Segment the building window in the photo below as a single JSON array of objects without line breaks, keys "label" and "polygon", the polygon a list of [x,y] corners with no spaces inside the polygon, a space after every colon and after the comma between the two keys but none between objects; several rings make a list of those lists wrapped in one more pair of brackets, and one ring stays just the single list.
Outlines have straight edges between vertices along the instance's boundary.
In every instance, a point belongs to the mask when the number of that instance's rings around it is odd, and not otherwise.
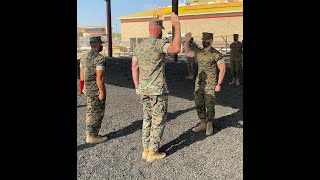
[{"label": "building window", "polygon": [[139,43],[143,41],[143,38],[138,38],[138,43]]},{"label": "building window", "polygon": [[136,38],[130,38],[130,48],[133,49],[136,47]]}]

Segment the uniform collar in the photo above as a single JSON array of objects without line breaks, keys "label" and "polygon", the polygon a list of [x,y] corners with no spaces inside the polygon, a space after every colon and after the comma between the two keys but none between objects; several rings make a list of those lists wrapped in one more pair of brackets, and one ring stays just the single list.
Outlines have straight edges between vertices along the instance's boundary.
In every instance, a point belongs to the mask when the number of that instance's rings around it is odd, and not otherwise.
[{"label": "uniform collar", "polygon": [[98,54],[100,52],[98,52],[93,49],[92,50],[91,48],[90,53],[94,54]]},{"label": "uniform collar", "polygon": [[202,50],[205,54],[210,53],[213,51],[213,47],[211,45],[208,51],[206,51],[204,47]]}]

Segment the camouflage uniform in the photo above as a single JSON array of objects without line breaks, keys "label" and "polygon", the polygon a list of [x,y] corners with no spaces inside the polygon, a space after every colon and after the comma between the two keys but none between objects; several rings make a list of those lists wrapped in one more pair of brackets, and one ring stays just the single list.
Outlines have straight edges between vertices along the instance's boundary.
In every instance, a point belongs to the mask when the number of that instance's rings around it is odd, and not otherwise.
[{"label": "camouflage uniform", "polygon": [[[86,125],[86,135],[91,135],[95,136],[98,135],[104,115],[105,109],[105,101],[100,101],[98,97],[99,95],[99,91],[98,87],[96,83],[96,70],[105,70],[106,61],[103,55],[98,52],[92,50],[80,57],[80,67],[83,67],[84,73],[84,86],[83,93],[85,94],[87,101]],[[105,91],[105,86],[104,89]]]},{"label": "camouflage uniform", "polygon": [[[195,57],[187,57],[187,65],[188,75],[193,78],[194,77],[195,61]],[[191,43],[193,44],[190,44],[190,49],[193,50],[197,48],[197,45],[195,43]]]},{"label": "camouflage uniform", "polygon": [[[230,54],[230,58],[231,66],[232,76],[235,81],[237,78],[238,82],[240,78],[240,73],[242,57],[242,47],[243,47],[241,42],[239,41],[238,41],[230,44],[230,50],[231,48]],[[238,34],[235,34],[232,36],[237,37],[238,37]]]},{"label": "camouflage uniform", "polygon": [[[149,37],[136,46],[133,52],[133,61],[138,61],[139,73],[139,86],[138,88],[141,95],[141,102],[143,106],[143,116],[142,135],[142,139],[143,147],[148,149],[152,151],[158,151],[165,126],[167,118],[168,94],[169,93],[165,77],[165,54],[167,51],[169,44],[168,40],[161,39],[157,39],[153,36],[149,36]],[[152,25],[159,22],[150,21],[150,25]]]},{"label": "camouflage uniform", "polygon": [[[215,87],[217,83],[217,74],[216,70],[217,68],[217,64],[224,63],[224,61],[222,58],[222,54],[218,51],[212,47],[211,47],[207,53],[204,49],[198,48],[192,51],[193,56],[196,57],[198,64],[198,73],[195,84],[195,90],[194,94],[195,98],[195,103],[198,116],[201,121],[213,121],[215,114],[215,99],[216,101],[215,92]],[[206,40],[213,39],[213,34],[204,32],[203,35],[203,39]]]}]

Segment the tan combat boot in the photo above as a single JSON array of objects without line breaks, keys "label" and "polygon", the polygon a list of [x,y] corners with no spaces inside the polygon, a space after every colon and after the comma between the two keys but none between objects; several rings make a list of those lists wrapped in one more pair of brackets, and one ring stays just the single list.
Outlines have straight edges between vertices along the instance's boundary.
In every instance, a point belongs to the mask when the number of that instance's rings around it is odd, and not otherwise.
[{"label": "tan combat boot", "polygon": [[149,152],[147,156],[146,161],[150,163],[154,162],[154,161],[162,159],[166,157],[166,153],[163,152],[159,153],[161,152],[156,152],[149,150]]},{"label": "tan combat boot", "polygon": [[190,77],[190,75],[185,78],[185,79],[189,79]]},{"label": "tan combat boot", "polygon": [[86,135],[86,142],[89,143],[100,143],[108,140],[108,138],[107,137],[103,137],[99,135],[95,136],[91,135]]},{"label": "tan combat boot", "polygon": [[195,132],[205,131],[207,126],[207,122],[203,119],[202,121],[201,119],[200,125],[199,123],[196,127],[192,128],[192,131]]},{"label": "tan combat boot", "polygon": [[145,160],[147,159],[147,156],[149,152],[149,149],[147,148],[143,148],[142,159]]},{"label": "tan combat boot", "polygon": [[213,121],[209,121],[207,122],[206,131],[206,135],[209,136],[213,134]]},{"label": "tan combat boot", "polygon": [[190,79],[194,79],[194,76],[192,75],[188,78]]},{"label": "tan combat boot", "polygon": [[229,85],[232,85],[236,83],[235,81],[235,77],[234,79],[233,77],[232,82],[229,83]]},{"label": "tan combat boot", "polygon": [[240,85],[240,79],[238,77],[236,80],[236,85]]}]

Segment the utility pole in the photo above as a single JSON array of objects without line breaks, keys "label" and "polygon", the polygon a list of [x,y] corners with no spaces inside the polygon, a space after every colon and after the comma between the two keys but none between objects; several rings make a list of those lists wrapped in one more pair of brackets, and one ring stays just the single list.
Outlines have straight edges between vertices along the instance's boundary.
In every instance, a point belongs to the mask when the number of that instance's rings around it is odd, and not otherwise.
[{"label": "utility pole", "polygon": [[106,2],[106,7],[107,23],[107,28],[108,50],[108,57],[112,57],[112,37],[111,22],[111,0],[105,0]]},{"label": "utility pole", "polygon": [[[174,12],[178,17],[178,0],[172,0],[172,12]],[[177,62],[177,58],[178,60],[177,55],[177,54],[173,56],[173,61],[176,62]],[[172,38],[174,38],[175,30],[173,26],[172,27]]]},{"label": "utility pole", "polygon": [[77,26],[77,50],[78,52],[80,48],[79,35],[79,23]]},{"label": "utility pole", "polygon": [[116,42],[118,45],[118,34],[117,27],[117,23],[114,25],[116,25],[115,32],[116,32],[115,35]]}]

